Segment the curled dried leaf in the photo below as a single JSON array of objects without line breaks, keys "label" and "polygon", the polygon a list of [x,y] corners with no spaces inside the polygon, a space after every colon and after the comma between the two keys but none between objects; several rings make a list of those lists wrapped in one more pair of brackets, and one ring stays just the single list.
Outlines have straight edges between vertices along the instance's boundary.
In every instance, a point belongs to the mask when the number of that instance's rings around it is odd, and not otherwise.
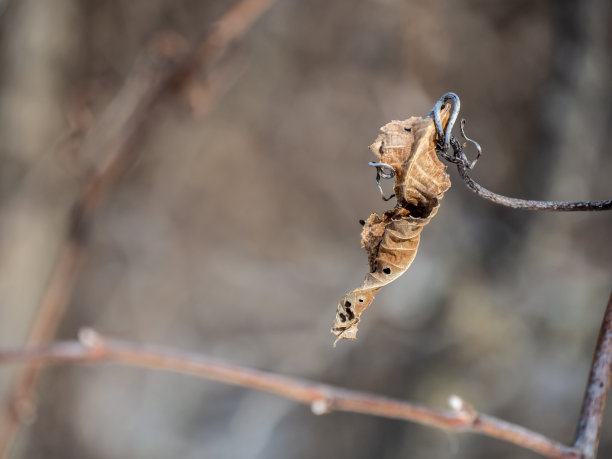
[{"label": "curled dried leaf", "polygon": [[[377,162],[393,169],[394,189],[397,205],[380,216],[374,213],[365,221],[361,236],[361,243],[368,256],[369,270],[362,285],[343,297],[338,304],[335,320],[331,332],[337,336],[334,346],[340,339],[355,339],[362,312],[372,304],[375,294],[384,286],[396,279],[406,271],[416,256],[421,232],[437,212],[440,200],[451,185],[445,166],[436,155],[436,132],[433,117],[412,117],[403,121],[393,121],[382,127],[380,134],[370,148],[377,158]],[[441,111],[442,120],[445,126],[449,118],[450,106]]]}]

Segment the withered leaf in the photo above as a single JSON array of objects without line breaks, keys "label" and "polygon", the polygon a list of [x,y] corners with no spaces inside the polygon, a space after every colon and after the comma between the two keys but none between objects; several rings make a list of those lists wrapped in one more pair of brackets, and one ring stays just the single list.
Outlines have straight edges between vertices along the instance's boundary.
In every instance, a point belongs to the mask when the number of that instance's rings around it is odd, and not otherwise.
[{"label": "withered leaf", "polygon": [[[340,339],[355,339],[362,312],[371,305],[377,292],[384,286],[396,279],[406,271],[415,258],[422,230],[437,213],[440,200],[451,185],[445,166],[436,155],[436,132],[432,116],[412,117],[403,121],[392,121],[381,128],[381,133],[370,147],[378,162],[387,164],[394,169],[394,190],[397,201],[396,206],[382,215],[373,214],[366,220],[361,235],[361,243],[368,256],[369,270],[362,285],[343,297],[338,304],[335,320],[331,332],[337,336],[334,346]],[[440,112],[444,127],[448,123],[450,109],[449,105]]]}]

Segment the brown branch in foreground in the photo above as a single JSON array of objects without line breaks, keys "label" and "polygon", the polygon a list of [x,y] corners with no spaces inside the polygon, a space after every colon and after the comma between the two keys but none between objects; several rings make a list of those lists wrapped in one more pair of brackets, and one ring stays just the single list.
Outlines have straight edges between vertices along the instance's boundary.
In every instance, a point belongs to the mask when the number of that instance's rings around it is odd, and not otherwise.
[{"label": "brown branch in foreground", "polygon": [[[154,40],[150,49],[137,62],[126,82],[90,133],[82,146],[80,156],[94,164],[92,174],[75,202],[69,222],[67,235],[27,340],[28,346],[37,345],[50,341],[55,335],[71,297],[85,252],[87,235],[92,216],[101,202],[109,193],[121,175],[134,160],[132,149],[147,122],[151,109],[166,95],[190,83],[196,72],[207,70],[223,56],[233,42],[242,37],[250,27],[276,0],[242,0],[222,17],[196,46],[190,48],[177,35],[165,34]],[[21,423],[32,416],[35,404],[34,393],[39,374],[39,366],[28,365],[17,376],[7,405],[0,420],[0,458],[7,458]],[[215,100],[209,96],[208,101]]]},{"label": "brown branch in foreground", "polygon": [[528,429],[478,412],[458,397],[452,396],[449,400],[452,411],[437,410],[420,405],[357,391],[350,390],[237,365],[198,354],[177,351],[104,338],[89,328],[80,332],[78,342],[72,341],[39,346],[31,346],[26,349],[0,351],[0,365],[24,362],[39,369],[44,365],[63,363],[95,363],[108,362],[186,374],[267,392],[310,405],[314,414],[323,414],[333,411],[353,412],[409,421],[455,432],[472,432],[507,441],[554,459],[595,459],[597,450],[602,419],[612,374],[612,298],[611,294],[602,323],[592,364],[574,446],[567,446]]},{"label": "brown branch in foreground", "polygon": [[350,390],[237,365],[198,354],[177,351],[112,339],[104,338],[89,328],[79,333],[79,341],[62,342],[19,350],[0,351],[0,365],[22,362],[30,364],[44,365],[62,363],[93,363],[108,362],[186,374],[267,392],[309,405],[315,414],[324,414],[333,411],[353,412],[409,421],[455,432],[472,432],[500,439],[534,451],[547,457],[559,459],[577,459],[581,457],[579,449],[563,445],[540,434],[517,425],[479,413],[454,395],[449,401],[452,411],[437,410],[416,404],[358,391]]},{"label": "brown branch in foreground", "polygon": [[585,459],[592,459],[596,457],[604,411],[612,373],[612,295],[611,295],[606,309],[599,334],[582,407],[574,446],[582,451]]}]

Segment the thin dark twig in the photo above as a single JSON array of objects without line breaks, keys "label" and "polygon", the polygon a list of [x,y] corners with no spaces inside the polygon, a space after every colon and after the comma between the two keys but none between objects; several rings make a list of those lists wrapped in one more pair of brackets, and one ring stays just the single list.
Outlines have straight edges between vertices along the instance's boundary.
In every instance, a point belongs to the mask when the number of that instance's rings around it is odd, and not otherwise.
[{"label": "thin dark twig", "polygon": [[[465,133],[465,126],[466,120],[462,118],[460,125],[460,132],[462,137],[467,141],[474,145],[477,151],[477,155],[475,159],[469,163],[468,169],[472,170],[480,158],[482,154],[482,149],[479,143],[469,137]],[[463,155],[460,157],[467,162],[467,156]]]},{"label": "thin dark twig", "polygon": [[[443,95],[435,104],[432,110],[428,115],[429,116],[433,114],[437,137],[438,137],[438,142],[441,142],[441,149],[446,152],[449,148],[451,132],[460,110],[460,99],[454,92],[448,92]],[[452,101],[453,107],[450,117],[447,123],[446,131],[442,128],[441,111],[447,101]]]},{"label": "thin dark twig", "polygon": [[80,341],[71,341],[31,347],[25,349],[0,351],[0,365],[21,362],[40,365],[62,363],[91,363],[108,362],[186,374],[267,392],[309,405],[315,414],[324,414],[334,411],[352,412],[408,421],[456,432],[472,432],[500,439],[534,451],[547,457],[559,459],[580,459],[580,450],[562,444],[523,427],[480,413],[455,395],[449,399],[452,410],[437,410],[413,403],[397,400],[368,393],[351,390],[238,365],[199,354],[177,351],[112,339],[105,338],[89,328],[79,334]]},{"label": "thin dark twig", "polygon": [[[479,196],[501,205],[517,209],[532,210],[563,211],[591,211],[612,210],[612,200],[596,201],[579,201],[575,202],[555,201],[547,201],[527,200],[509,197],[495,193],[485,188],[473,180],[468,173],[470,167],[462,161],[456,163],[459,174],[469,188]],[[455,152],[455,156],[463,154],[461,146],[455,137],[451,137],[451,146]]]},{"label": "thin dark twig", "polygon": [[[528,200],[509,197],[495,193],[483,187],[471,178],[468,171],[471,170],[480,156],[481,152],[479,144],[466,136],[463,130],[463,120],[461,132],[464,138],[475,145],[478,151],[478,156],[473,162],[469,162],[462,146],[456,138],[451,135],[452,125],[450,121],[445,132],[441,124],[440,111],[444,103],[451,100],[453,104],[453,113],[456,118],[460,105],[460,101],[457,95],[453,93],[445,93],[436,103],[429,115],[433,114],[438,139],[437,148],[438,153],[441,157],[457,166],[459,174],[470,190],[483,198],[504,206],[517,209],[532,210],[565,211],[599,211],[612,209],[612,200],[594,201],[578,201],[574,202],[558,201],[546,201]],[[453,150],[452,155],[449,151],[449,146]]]},{"label": "thin dark twig", "polygon": [[394,197],[394,194],[389,197],[390,198],[385,198],[385,195],[380,183],[381,178],[385,179],[389,179],[395,177],[395,170],[389,164],[377,162],[369,162],[368,165],[376,167],[376,183],[384,201],[387,201]]},{"label": "thin dark twig", "polygon": [[574,446],[582,451],[585,459],[592,459],[596,457],[604,410],[612,376],[612,296],[611,294],[603,319],[590,372],[576,435]]}]

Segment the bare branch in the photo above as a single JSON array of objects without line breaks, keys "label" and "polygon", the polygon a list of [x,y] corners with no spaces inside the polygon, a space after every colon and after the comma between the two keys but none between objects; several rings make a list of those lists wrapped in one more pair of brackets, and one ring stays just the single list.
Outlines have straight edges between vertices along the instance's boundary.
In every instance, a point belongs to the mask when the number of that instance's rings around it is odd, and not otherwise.
[{"label": "bare branch", "polygon": [[458,140],[453,136],[451,139],[450,144],[454,151],[454,156],[449,155],[442,151],[441,154],[443,158],[455,164],[460,175],[470,190],[477,194],[478,196],[491,201],[497,204],[517,209],[530,210],[569,211],[591,211],[612,210],[612,200],[596,201],[578,201],[574,202],[556,201],[545,201],[527,200],[509,197],[495,193],[487,189],[476,182],[471,178],[468,171],[471,170],[471,166],[466,157]]},{"label": "bare branch", "polygon": [[451,162],[456,164],[459,174],[470,190],[471,190],[479,196],[500,205],[517,209],[530,210],[569,211],[589,211],[612,210],[612,200],[596,201],[578,201],[574,202],[556,201],[545,201],[527,200],[509,197],[495,193],[485,188],[476,182],[470,177],[468,172],[472,167],[467,160],[465,155],[459,142],[455,137],[451,137],[450,144],[454,151],[454,156],[448,155],[442,152],[442,157]]},{"label": "bare branch", "polygon": [[[460,98],[454,93],[450,92],[443,95],[436,103],[430,113],[434,118],[437,136],[437,152],[444,159],[456,165],[460,175],[470,190],[483,198],[504,206],[518,209],[531,210],[570,211],[595,211],[612,209],[612,200],[567,202],[561,201],[545,201],[527,200],[509,197],[495,193],[478,184],[468,174],[480,157],[482,152],[479,144],[465,134],[464,130],[465,120],[461,121],[460,133],[463,138],[474,145],[478,152],[476,159],[470,163],[460,143],[451,133],[460,108]],[[440,117],[440,111],[448,101],[452,101],[453,109],[452,116],[444,131]],[[448,152],[452,147],[453,153]]]},{"label": "bare branch", "polygon": [[271,393],[309,405],[315,414],[324,414],[333,411],[346,411],[409,421],[455,432],[472,432],[500,439],[537,452],[547,457],[561,459],[576,459],[580,457],[578,449],[563,445],[540,434],[511,423],[479,413],[455,396],[450,399],[452,411],[437,410],[420,405],[367,393],[350,390],[237,365],[202,355],[104,338],[89,328],[79,334],[79,341],[60,342],[48,345],[30,347],[26,349],[0,351],[0,365],[23,362],[30,364],[43,365],[62,363],[96,363],[107,362],[186,374]]},{"label": "bare branch", "polygon": [[569,211],[589,211],[612,210],[612,200],[596,201],[579,201],[575,202],[555,201],[543,201],[527,200],[509,197],[495,193],[485,188],[476,182],[469,176],[468,169],[465,165],[457,164],[457,168],[461,177],[469,188],[480,197],[491,201],[497,204],[517,209],[530,210]]},{"label": "bare branch", "polygon": [[582,451],[585,459],[592,459],[596,457],[604,410],[609,389],[612,372],[612,296],[611,294],[606,310],[598,338],[585,395],[582,407],[574,446]]},{"label": "bare branch", "polygon": [[[222,17],[199,43],[190,48],[178,35],[164,34],[154,39],[150,47],[137,61],[134,68],[122,88],[103,114],[83,144],[80,156],[93,163],[93,172],[75,202],[68,224],[67,236],[27,340],[27,345],[37,345],[50,341],[55,335],[71,297],[85,251],[88,231],[92,215],[126,169],[133,161],[133,147],[146,123],[151,110],[164,96],[189,83],[196,72],[209,68],[221,58],[232,43],[241,37],[250,27],[276,0],[242,0]],[[0,420],[0,458],[7,457],[22,421],[30,417],[35,405],[33,401],[35,387],[39,374],[39,366],[27,365],[17,377],[8,404]],[[208,98],[209,104],[215,98]]]}]

